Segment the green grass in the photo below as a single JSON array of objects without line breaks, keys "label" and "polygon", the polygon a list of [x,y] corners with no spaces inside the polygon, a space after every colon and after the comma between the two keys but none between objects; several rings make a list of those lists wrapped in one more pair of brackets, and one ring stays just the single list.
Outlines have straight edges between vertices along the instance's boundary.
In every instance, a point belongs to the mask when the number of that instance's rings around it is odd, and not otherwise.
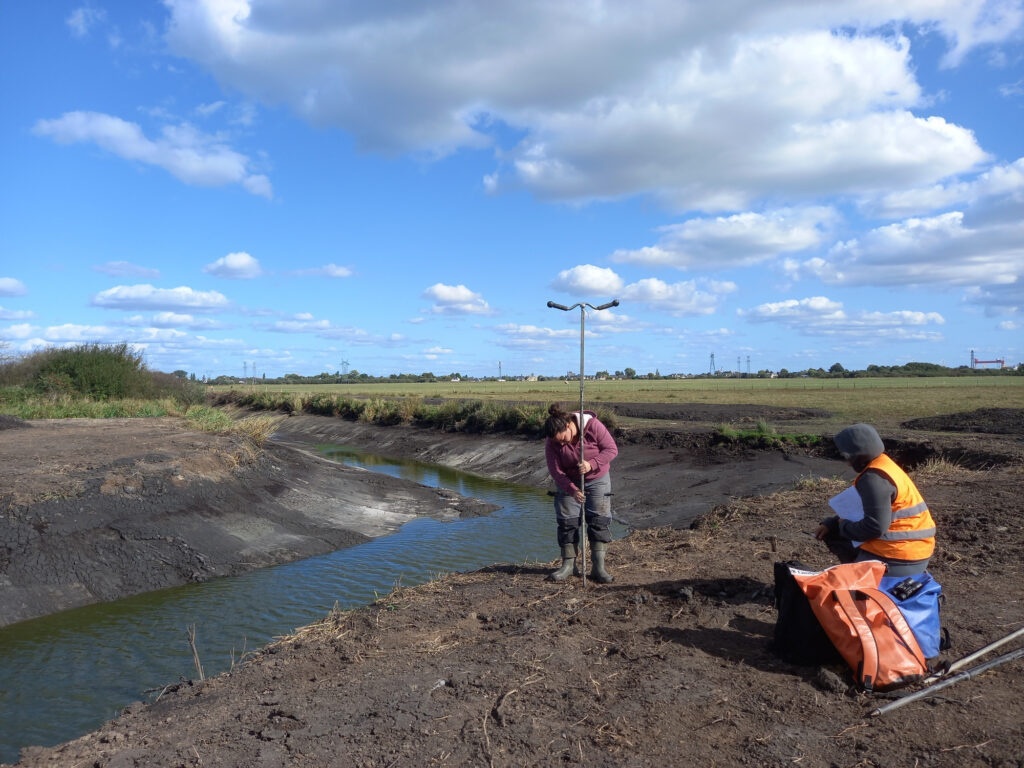
[{"label": "green grass", "polygon": [[[1024,409],[1024,376],[995,377],[873,378],[841,379],[755,379],[627,380],[587,381],[584,385],[584,406],[599,411],[602,404],[618,402],[697,404],[739,404],[820,409],[830,412],[835,422],[869,422],[890,423],[919,417],[996,407]],[[578,380],[549,380],[541,382],[445,382],[388,384],[264,385],[210,388],[216,392],[238,391],[278,398],[287,394],[303,400],[318,395],[354,400],[362,398],[430,400],[434,398],[545,404],[558,401],[570,407],[579,403],[580,389]]]},{"label": "green grass", "polygon": [[723,442],[738,443],[760,449],[783,449],[795,447],[812,447],[820,445],[824,442],[823,436],[800,433],[781,433],[764,418],[757,420],[755,428],[751,429],[740,429],[728,424],[719,424],[716,428],[715,432],[718,439]]},{"label": "green grass", "polygon": [[174,398],[148,399],[128,398],[104,400],[68,395],[42,397],[24,393],[11,388],[0,388],[0,413],[28,420],[42,419],[93,418],[131,418],[173,416],[182,416],[186,408]]}]

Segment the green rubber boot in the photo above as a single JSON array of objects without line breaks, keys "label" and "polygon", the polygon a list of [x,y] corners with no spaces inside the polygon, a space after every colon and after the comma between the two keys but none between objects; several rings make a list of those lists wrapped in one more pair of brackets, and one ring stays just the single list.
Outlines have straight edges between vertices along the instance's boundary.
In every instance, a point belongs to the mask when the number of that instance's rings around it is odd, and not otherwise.
[{"label": "green rubber boot", "polygon": [[592,566],[590,577],[593,581],[602,584],[612,583],[614,578],[605,568],[605,557],[608,546],[606,542],[593,542],[591,550]]},{"label": "green rubber boot", "polygon": [[556,570],[547,576],[547,580],[555,582],[561,582],[566,580],[570,575],[574,573],[577,555],[577,550],[575,545],[572,544],[562,545],[561,551],[562,557],[562,565]]}]

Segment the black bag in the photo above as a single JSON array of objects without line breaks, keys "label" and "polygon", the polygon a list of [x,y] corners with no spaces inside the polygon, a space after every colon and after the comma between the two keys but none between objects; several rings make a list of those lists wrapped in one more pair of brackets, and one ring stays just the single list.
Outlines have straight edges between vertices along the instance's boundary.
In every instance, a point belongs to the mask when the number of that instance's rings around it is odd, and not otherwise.
[{"label": "black bag", "polygon": [[844,662],[815,615],[806,596],[792,575],[792,569],[813,572],[797,561],[774,563],[774,580],[775,604],[778,614],[770,649],[773,653],[789,663],[810,666]]}]

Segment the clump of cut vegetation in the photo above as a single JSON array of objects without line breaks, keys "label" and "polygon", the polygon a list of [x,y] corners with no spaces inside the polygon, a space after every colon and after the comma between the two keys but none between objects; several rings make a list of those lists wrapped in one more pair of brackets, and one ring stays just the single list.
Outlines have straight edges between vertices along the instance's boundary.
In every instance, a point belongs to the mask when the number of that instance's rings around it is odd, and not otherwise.
[{"label": "clump of cut vegetation", "polygon": [[811,475],[807,477],[799,479],[794,485],[794,490],[799,491],[822,491],[832,495],[843,490],[849,485],[848,481],[838,477],[825,478]]},{"label": "clump of cut vegetation", "polygon": [[956,462],[944,456],[935,456],[927,459],[913,469],[914,476],[921,478],[944,478],[961,477],[970,472],[975,471]]},{"label": "clump of cut vegetation", "polygon": [[112,345],[91,344],[42,350],[0,364],[0,412],[26,419],[59,418],[106,418],[181,415],[188,406],[202,401],[204,394],[201,384],[174,375],[149,371],[145,366],[141,355],[123,343]]}]

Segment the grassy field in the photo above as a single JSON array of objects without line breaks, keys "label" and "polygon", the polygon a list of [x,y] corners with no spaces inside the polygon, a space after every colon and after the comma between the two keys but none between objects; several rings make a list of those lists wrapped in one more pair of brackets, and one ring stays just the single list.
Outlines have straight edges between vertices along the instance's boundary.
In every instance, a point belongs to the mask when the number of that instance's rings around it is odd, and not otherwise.
[{"label": "grassy field", "polygon": [[[1024,376],[991,377],[815,379],[783,379],[609,380],[584,382],[584,404],[595,408],[603,403],[637,402],[765,405],[828,410],[840,422],[870,421],[882,423],[985,408],[1024,408]],[[343,397],[464,399],[532,403],[562,402],[570,407],[580,401],[580,381],[549,380],[541,382],[446,382],[389,384],[265,385],[259,384],[212,388],[218,391],[235,390],[293,394],[301,398],[317,393],[330,393]]]}]

